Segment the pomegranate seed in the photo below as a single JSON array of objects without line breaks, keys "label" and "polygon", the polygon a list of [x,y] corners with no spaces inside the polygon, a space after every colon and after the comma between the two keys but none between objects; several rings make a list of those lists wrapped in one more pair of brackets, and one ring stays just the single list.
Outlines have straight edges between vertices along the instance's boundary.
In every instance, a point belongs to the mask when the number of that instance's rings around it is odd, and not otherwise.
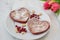
[{"label": "pomegranate seed", "polygon": [[18,32],[21,28],[22,27],[17,27]]},{"label": "pomegranate seed", "polygon": [[21,31],[23,30],[19,29],[19,33],[23,32]]},{"label": "pomegranate seed", "polygon": [[19,33],[23,32],[27,32],[26,28],[21,27],[16,25],[16,27]]},{"label": "pomegranate seed", "polygon": [[29,17],[32,18],[34,17],[39,19],[39,15],[33,14]]},{"label": "pomegranate seed", "polygon": [[19,27],[17,25],[14,27]]}]

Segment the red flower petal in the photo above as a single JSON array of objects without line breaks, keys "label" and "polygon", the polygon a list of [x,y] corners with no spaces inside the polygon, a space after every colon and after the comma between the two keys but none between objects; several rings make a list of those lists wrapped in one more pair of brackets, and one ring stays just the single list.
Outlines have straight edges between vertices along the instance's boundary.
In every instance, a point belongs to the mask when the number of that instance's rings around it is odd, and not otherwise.
[{"label": "red flower petal", "polygon": [[51,9],[54,13],[55,12],[59,9],[59,4],[57,3],[53,3]]},{"label": "red flower petal", "polygon": [[47,2],[45,2],[44,5],[44,9],[48,9],[52,6]]}]

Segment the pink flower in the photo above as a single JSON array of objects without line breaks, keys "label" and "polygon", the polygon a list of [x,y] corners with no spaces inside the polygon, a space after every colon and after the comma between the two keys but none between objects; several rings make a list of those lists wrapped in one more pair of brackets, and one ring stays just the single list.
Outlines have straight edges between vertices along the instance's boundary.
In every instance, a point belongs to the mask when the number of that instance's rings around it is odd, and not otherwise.
[{"label": "pink flower", "polygon": [[44,5],[44,9],[48,9],[52,6],[47,2],[45,2]]},{"label": "pink flower", "polygon": [[54,13],[55,12],[59,9],[59,4],[57,3],[53,3],[51,7],[51,9]]}]

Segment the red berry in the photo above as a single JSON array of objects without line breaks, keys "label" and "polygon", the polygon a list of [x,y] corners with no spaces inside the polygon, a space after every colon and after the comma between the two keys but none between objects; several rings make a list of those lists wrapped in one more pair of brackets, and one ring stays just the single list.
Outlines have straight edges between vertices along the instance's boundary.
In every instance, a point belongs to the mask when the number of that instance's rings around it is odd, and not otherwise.
[{"label": "red berry", "polygon": [[21,27],[16,25],[17,30],[19,33],[23,32],[27,32],[26,28]]},{"label": "red berry", "polygon": [[21,27],[17,27],[17,30],[20,31]]},{"label": "red berry", "polygon": [[27,32],[26,29],[27,28],[22,28],[22,32]]},{"label": "red berry", "polygon": [[16,27],[18,31],[19,33],[21,29],[22,28],[16,25]]},{"label": "red berry", "polygon": [[17,25],[14,27],[19,27]]},{"label": "red berry", "polygon": [[23,30],[19,29],[19,33],[23,32],[21,31]]},{"label": "red berry", "polygon": [[32,18],[34,17],[39,19],[39,15],[35,14],[33,14],[29,17]]}]

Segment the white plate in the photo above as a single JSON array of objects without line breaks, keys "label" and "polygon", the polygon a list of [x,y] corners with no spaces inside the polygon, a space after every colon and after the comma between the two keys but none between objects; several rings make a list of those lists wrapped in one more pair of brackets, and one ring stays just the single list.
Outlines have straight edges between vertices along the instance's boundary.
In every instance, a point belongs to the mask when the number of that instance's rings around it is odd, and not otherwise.
[{"label": "white plate", "polygon": [[[35,13],[40,13],[38,12],[42,13],[42,14],[41,18],[40,16],[41,20],[45,20],[49,22],[50,24],[50,19],[48,15],[47,15],[45,11],[40,8],[41,5],[39,5],[39,1],[34,1],[33,3],[33,0],[30,1],[30,0],[29,1],[27,0],[23,1],[16,1],[16,2],[13,7],[12,10],[14,10],[18,9],[22,7],[24,7],[30,10],[30,11],[33,10],[38,11]],[[9,33],[13,36],[20,39],[37,39],[42,37],[48,33],[48,31],[45,32],[45,33],[38,35],[34,35],[29,32],[25,33],[27,34],[22,35],[18,33],[16,33],[15,29],[15,25],[13,21],[10,19],[9,14],[6,22],[7,22],[7,27],[6,28]]]}]

